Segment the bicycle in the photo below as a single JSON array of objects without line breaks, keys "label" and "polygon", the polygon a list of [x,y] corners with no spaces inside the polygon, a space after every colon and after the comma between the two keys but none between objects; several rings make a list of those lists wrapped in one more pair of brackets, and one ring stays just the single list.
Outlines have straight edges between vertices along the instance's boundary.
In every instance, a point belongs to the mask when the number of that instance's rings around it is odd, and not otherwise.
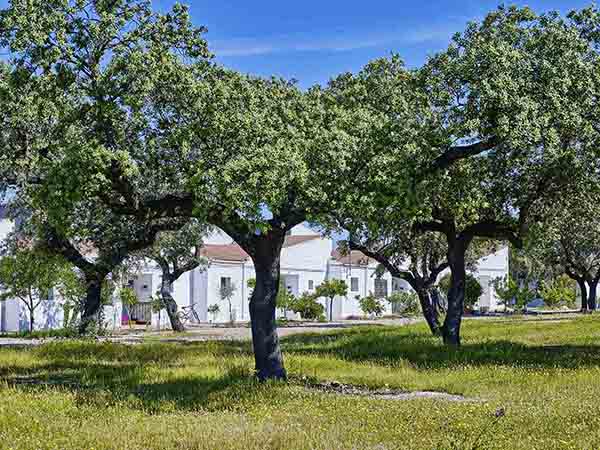
[{"label": "bicycle", "polygon": [[194,319],[196,323],[202,322],[198,314],[194,308],[196,304],[192,304],[188,306],[183,306],[178,313],[180,320],[184,323],[192,322]]}]

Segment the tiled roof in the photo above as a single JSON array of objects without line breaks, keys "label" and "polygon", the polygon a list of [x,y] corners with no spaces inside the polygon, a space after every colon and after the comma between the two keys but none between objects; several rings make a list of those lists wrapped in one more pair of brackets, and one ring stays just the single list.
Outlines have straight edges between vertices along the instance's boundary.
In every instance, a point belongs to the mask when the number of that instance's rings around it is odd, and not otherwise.
[{"label": "tiled roof", "polygon": [[298,245],[305,242],[317,239],[318,239],[322,236],[316,235],[290,235],[285,238],[285,241],[283,246],[284,248],[293,246]]},{"label": "tiled roof", "polygon": [[361,252],[354,250],[350,252],[350,255],[346,254],[343,254],[337,249],[332,252],[332,258],[339,263],[343,264],[360,265],[368,265],[372,260]]},{"label": "tiled roof", "polygon": [[239,262],[246,261],[249,256],[239,245],[234,243],[232,244],[206,244],[202,249],[202,255],[209,259],[215,259],[225,261],[235,261]]},{"label": "tiled roof", "polygon": [[[202,250],[202,255],[208,258],[216,260],[242,262],[248,260],[249,256],[239,245],[235,243],[229,244],[205,244]],[[286,248],[294,246],[312,240],[320,238],[320,235],[293,235],[286,237],[283,247]]]}]

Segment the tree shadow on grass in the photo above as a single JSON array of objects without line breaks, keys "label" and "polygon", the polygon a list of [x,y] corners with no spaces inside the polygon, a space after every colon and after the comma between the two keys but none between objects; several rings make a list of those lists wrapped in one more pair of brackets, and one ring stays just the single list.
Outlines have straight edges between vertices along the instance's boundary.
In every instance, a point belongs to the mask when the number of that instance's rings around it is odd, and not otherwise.
[{"label": "tree shadow on grass", "polygon": [[[156,343],[130,346],[121,344],[67,341],[25,349],[0,349],[0,381],[20,390],[30,391],[63,390],[74,394],[77,404],[104,407],[111,405],[121,405],[149,412],[163,413],[175,410],[202,411],[238,410],[272,401],[280,401],[285,394],[285,387],[280,384],[258,384],[251,373],[251,348],[249,342],[205,342],[182,345]],[[450,349],[442,345],[438,339],[417,328],[359,328],[327,334],[310,334],[290,336],[282,340],[285,354],[340,358],[350,361],[392,365],[400,361],[407,361],[417,368],[428,369],[453,368],[468,366],[503,366],[533,368],[575,368],[600,366],[600,345],[527,345],[506,340],[489,340],[481,342],[467,342],[459,349]],[[21,356],[14,359],[3,357],[4,352]]]},{"label": "tree shadow on grass", "polygon": [[[7,364],[0,366],[0,381],[20,390],[31,392],[44,392],[49,389],[67,391],[74,394],[77,404],[104,407],[114,405],[122,405],[152,413],[165,412],[173,410],[206,411],[229,410],[241,408],[258,399],[268,399],[270,389],[278,389],[278,384],[259,384],[253,376],[247,362],[231,362],[223,358],[222,364],[218,362],[208,371],[198,370],[198,375],[176,369],[185,368],[194,357],[219,359],[224,355],[239,355],[243,346],[238,343],[203,343],[194,345],[156,344],[129,346],[119,344],[65,343],[13,351],[30,353],[36,363],[31,365]],[[0,361],[4,351],[0,349]]]},{"label": "tree shadow on grass", "polygon": [[467,366],[477,366],[494,365],[529,368],[567,368],[600,367],[600,345],[528,345],[507,340],[487,340],[483,342],[466,342],[459,348],[452,348],[444,346],[439,339],[425,332],[388,329],[384,330],[371,329],[365,330],[354,330],[326,335],[297,335],[288,337],[283,340],[284,353],[300,355],[332,356],[350,361],[390,364],[403,360],[418,368],[427,369],[453,368]]}]

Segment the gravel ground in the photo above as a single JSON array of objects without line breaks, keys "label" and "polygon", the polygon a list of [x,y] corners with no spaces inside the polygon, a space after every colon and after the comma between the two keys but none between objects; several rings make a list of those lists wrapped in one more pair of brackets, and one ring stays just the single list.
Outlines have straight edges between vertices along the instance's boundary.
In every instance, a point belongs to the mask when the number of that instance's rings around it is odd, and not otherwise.
[{"label": "gravel ground", "polygon": [[328,393],[336,395],[366,397],[376,399],[402,401],[425,398],[435,400],[439,400],[451,402],[481,402],[481,399],[465,397],[465,396],[433,391],[419,391],[411,392],[389,389],[378,389],[374,390],[358,386],[348,385],[333,381],[333,382],[322,383],[306,386],[307,389]]},{"label": "gravel ground", "polygon": [[5,347],[30,347],[39,345],[45,342],[47,340],[39,339],[35,339],[13,338],[0,338],[0,348]]},{"label": "gravel ground", "polygon": [[[175,334],[165,330],[160,332],[156,330],[150,330],[140,327],[136,327],[131,330],[126,328],[116,331],[113,335],[99,338],[99,340],[132,344],[143,342],[144,338],[150,338],[164,342],[198,342],[215,340],[216,341],[242,341],[251,339],[251,330],[247,324],[233,327],[227,326],[202,325],[192,326],[183,334]],[[421,319],[381,319],[379,320],[350,320],[328,323],[320,323],[300,322],[278,327],[279,336],[283,337],[297,334],[316,333],[325,333],[338,329],[342,329],[357,326],[402,326],[416,322]],[[0,338],[0,347],[26,347],[39,345],[56,339],[54,338],[37,339],[15,338]]]},{"label": "gravel ground", "polygon": [[[126,330],[121,330],[119,335],[112,336],[110,340],[118,340],[143,339],[143,337],[152,337],[168,342],[189,342],[213,340],[240,341],[251,339],[251,330],[248,325],[240,326],[223,326],[201,325],[189,327],[185,334],[173,334],[168,331],[157,332],[159,331],[130,332]],[[379,320],[350,320],[328,323],[320,323],[300,322],[278,327],[279,336],[284,337],[298,334],[315,333],[327,333],[333,330],[359,326],[404,326],[418,321],[421,319],[383,319]]]}]

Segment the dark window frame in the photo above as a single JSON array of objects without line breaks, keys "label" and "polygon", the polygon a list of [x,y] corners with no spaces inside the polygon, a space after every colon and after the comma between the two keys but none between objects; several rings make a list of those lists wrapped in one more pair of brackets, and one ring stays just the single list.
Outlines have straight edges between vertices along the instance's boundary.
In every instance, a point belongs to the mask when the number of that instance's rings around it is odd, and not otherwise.
[{"label": "dark window frame", "polygon": [[388,295],[388,280],[386,279],[380,278],[376,278],[374,281],[374,294],[376,298],[386,298]]}]

